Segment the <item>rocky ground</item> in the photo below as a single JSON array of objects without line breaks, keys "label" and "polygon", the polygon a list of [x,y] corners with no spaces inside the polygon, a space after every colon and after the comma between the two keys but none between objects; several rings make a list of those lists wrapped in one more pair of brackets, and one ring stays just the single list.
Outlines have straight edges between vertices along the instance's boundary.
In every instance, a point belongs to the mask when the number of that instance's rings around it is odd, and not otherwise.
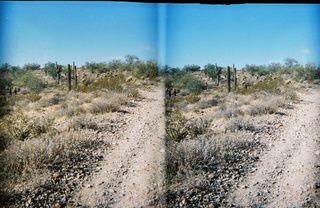
[{"label": "rocky ground", "polygon": [[[74,197],[78,206],[95,207],[135,207],[146,206],[160,203],[159,197],[162,193],[164,189],[164,156],[165,152],[164,145],[165,128],[164,101],[164,91],[161,87],[157,87],[151,90],[147,90],[142,92],[144,98],[141,102],[137,102],[134,107],[126,109],[127,112],[120,118],[126,122],[124,126],[117,132],[116,138],[114,138],[111,146],[105,154],[104,159],[99,165],[100,171],[92,177],[92,180],[88,181]],[[101,137],[109,137],[105,132],[101,132]]]},{"label": "rocky ground", "polygon": [[167,203],[168,207],[304,207],[320,207],[320,193],[319,195],[320,169],[319,127],[320,121],[320,91],[319,87],[315,86],[302,92],[298,92],[299,100],[293,103],[273,114],[251,118],[252,128],[246,129],[244,136],[248,134],[254,137],[253,142],[238,144],[234,149],[230,149],[230,158],[226,158],[219,166],[213,167],[208,167],[208,171],[203,171],[203,175],[193,184],[189,184],[185,187],[178,186],[169,188],[167,192]]},{"label": "rocky ground", "polygon": [[164,142],[165,134],[164,95],[164,90],[161,84],[157,84],[140,91],[141,95],[141,99],[131,100],[129,105],[126,106],[119,111],[111,114],[105,114],[93,117],[92,124],[87,127],[88,135],[92,140],[79,146],[75,151],[78,155],[70,155],[70,160],[66,165],[58,160],[53,163],[49,168],[52,172],[51,179],[46,181],[45,185],[37,187],[32,190],[28,189],[1,199],[0,207],[121,207],[131,207],[146,206],[154,204],[161,204],[161,199],[157,196],[161,196],[164,189],[164,157],[165,151]]},{"label": "rocky ground", "polygon": [[298,93],[300,100],[280,112],[262,117],[253,117],[254,128],[247,131],[254,139],[250,142],[240,144],[230,149],[230,157],[224,164],[205,170],[201,180],[193,186],[185,187],[174,187],[166,188],[164,178],[165,147],[164,142],[165,135],[164,92],[161,86],[152,86],[151,89],[141,91],[143,99],[134,101],[122,111],[113,114],[107,118],[100,118],[103,126],[91,129],[95,136],[93,141],[78,147],[82,149],[82,155],[70,156],[70,164],[62,166],[57,160],[51,167],[53,171],[52,179],[43,186],[32,190],[27,190],[16,195],[10,200],[13,205],[3,204],[4,207],[130,207],[269,207],[320,207],[320,201],[319,189],[320,185],[320,131],[320,89],[316,87]]},{"label": "rocky ground", "polygon": [[282,120],[283,125],[271,136],[275,139],[269,142],[269,150],[261,158],[257,165],[255,171],[249,174],[246,178],[231,195],[234,204],[245,207],[247,206],[256,207],[266,206],[269,207],[320,207],[320,196],[319,192],[320,184],[320,127],[320,92],[319,88],[315,89],[310,88],[307,92],[299,93],[300,102],[294,105],[294,109],[286,113]]}]

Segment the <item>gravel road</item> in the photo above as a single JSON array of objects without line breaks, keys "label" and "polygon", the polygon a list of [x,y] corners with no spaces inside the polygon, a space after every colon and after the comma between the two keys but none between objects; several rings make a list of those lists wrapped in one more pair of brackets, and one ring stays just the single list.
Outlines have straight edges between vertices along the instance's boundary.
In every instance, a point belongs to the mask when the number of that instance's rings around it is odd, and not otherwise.
[{"label": "gravel road", "polygon": [[[115,208],[120,207],[144,207],[160,203],[159,197],[162,193],[164,189],[164,166],[165,150],[164,141],[165,133],[164,96],[164,91],[162,86],[152,86],[151,90],[145,90],[141,91],[143,100],[134,102],[133,106],[128,106],[124,111],[123,117],[119,119],[125,122],[117,135],[115,135],[110,149],[104,155],[104,159],[98,168],[99,170],[87,184],[84,184],[82,189],[77,193],[75,198],[78,205],[90,207],[103,207],[110,206]],[[110,137],[107,133],[99,136],[104,137],[110,142]]]},{"label": "gravel road", "polygon": [[232,194],[233,204],[245,207],[259,207],[263,206],[268,207],[320,207],[320,196],[319,192],[320,180],[320,88],[311,88],[304,92],[299,92],[300,102],[295,105],[294,110],[290,111],[289,115],[285,116],[283,126],[273,135],[276,139],[269,144],[270,150],[265,153],[257,165],[255,173],[249,173],[246,179]]}]

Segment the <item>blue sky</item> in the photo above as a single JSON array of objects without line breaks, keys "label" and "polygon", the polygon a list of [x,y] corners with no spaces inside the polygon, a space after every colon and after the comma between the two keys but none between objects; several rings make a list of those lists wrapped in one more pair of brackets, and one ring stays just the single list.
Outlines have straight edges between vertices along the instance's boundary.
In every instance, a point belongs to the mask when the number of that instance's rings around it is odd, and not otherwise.
[{"label": "blue sky", "polygon": [[189,4],[163,4],[116,2],[53,2],[0,2],[0,9],[0,63],[8,62],[9,64],[22,66],[26,63],[38,63],[43,65],[49,61],[64,64],[75,62],[79,67],[87,61],[99,62],[114,59],[124,59],[125,54],[133,54],[144,60],[151,58],[155,59],[162,64],[167,64],[172,67],[182,67],[187,64],[196,64],[202,67],[208,63],[216,63],[222,66],[235,64],[238,69],[248,64],[268,64],[272,62],[278,62],[283,63],[284,58],[296,58],[302,65],[310,61],[320,64],[320,5],[300,4],[269,4],[211,5]]}]

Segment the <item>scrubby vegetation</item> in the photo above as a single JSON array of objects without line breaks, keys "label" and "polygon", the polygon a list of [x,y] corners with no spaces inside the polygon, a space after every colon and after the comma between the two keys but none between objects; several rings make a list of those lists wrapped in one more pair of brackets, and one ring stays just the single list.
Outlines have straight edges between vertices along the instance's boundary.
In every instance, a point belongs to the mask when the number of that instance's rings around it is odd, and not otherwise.
[{"label": "scrubby vegetation", "polygon": [[[258,127],[251,118],[264,120],[265,116],[280,113],[284,109],[290,108],[290,103],[298,100],[295,91],[310,83],[320,83],[320,67],[310,62],[303,66],[293,59],[286,59],[284,64],[272,63],[267,66],[246,65],[244,69],[236,71],[237,75],[232,74],[232,85],[237,79],[237,86],[232,88],[231,92],[227,91],[226,68],[208,63],[202,71],[199,65],[186,65],[182,69],[159,65],[154,59],[144,61],[133,55],[127,55],[124,60],[112,60],[108,62],[87,62],[72,75],[72,90],[67,90],[67,67],[53,62],[47,62],[42,69],[38,63],[27,64],[22,67],[3,64],[0,69],[0,200],[6,201],[22,191],[44,186],[60,177],[56,175],[59,169],[74,168],[70,161],[80,165],[83,158],[97,157],[83,152],[82,148],[91,149],[97,148],[97,144],[107,147],[108,145],[99,140],[90,139],[99,131],[105,131],[105,127],[100,125],[91,118],[107,113],[120,112],[124,105],[134,106],[134,100],[141,99],[140,90],[163,79],[167,94],[165,99],[166,117],[166,174],[168,185],[167,198],[169,206],[175,206],[185,199],[185,206],[207,206],[204,202],[191,200],[194,189],[200,189],[202,194],[212,199],[218,195],[225,196],[231,186],[248,171],[248,167],[258,159],[257,154],[266,146],[253,135],[266,130],[264,123]],[[235,178],[232,183],[222,181],[233,174]],[[223,202],[223,197],[214,199],[217,206]]]},{"label": "scrubby vegetation", "polygon": [[[214,205],[219,206],[226,202],[225,198],[230,190],[247,172],[258,159],[259,152],[265,148],[266,144],[256,138],[255,134],[266,133],[272,131],[266,119],[268,115],[275,114],[284,115],[280,112],[291,108],[291,103],[299,99],[295,92],[301,88],[293,80],[301,82],[305,81],[310,82],[319,78],[316,74],[320,70],[315,65],[309,63],[304,66],[300,65],[294,59],[285,59],[285,65],[272,63],[267,67],[263,66],[247,65],[243,70],[237,70],[237,77],[231,74],[231,82],[234,86],[237,79],[237,87],[232,86],[232,92],[228,93],[227,86],[226,69],[209,63],[205,65],[203,71],[189,71],[173,69],[167,69],[165,83],[167,88],[176,88],[181,90],[177,96],[166,96],[166,111],[167,115],[166,126],[167,137],[166,158],[166,166],[168,187],[167,196],[167,202],[169,206],[189,206],[194,207]],[[253,119],[266,122],[259,125],[251,120]],[[218,70],[221,77],[219,87],[217,76]],[[195,87],[190,87],[187,83],[190,79]],[[199,91],[191,91],[195,88]],[[195,99],[189,99],[192,95]]]},{"label": "scrubby vegetation", "polygon": [[[87,62],[85,66],[72,71],[72,89],[68,91],[67,82],[67,67],[53,62],[47,62],[42,69],[39,64],[27,64],[22,67],[3,64],[0,69],[1,105],[0,136],[0,204],[5,201],[15,203],[21,201],[30,205],[34,202],[39,206],[51,205],[57,202],[61,203],[58,193],[68,193],[68,201],[71,196],[71,191],[75,189],[75,185],[70,182],[71,190],[66,190],[61,180],[71,173],[68,169],[73,169],[82,172],[83,167],[95,166],[94,161],[98,162],[102,158],[94,153],[95,149],[107,148],[109,144],[99,139],[94,139],[98,131],[106,131],[107,126],[102,126],[96,122],[95,118],[102,114],[110,114],[114,112],[122,112],[123,106],[129,105],[134,106],[133,101],[141,98],[139,90],[157,82],[158,72],[158,65],[155,60],[141,61],[136,56],[128,55],[126,61],[112,60],[108,63]],[[43,196],[38,198],[33,195],[31,203],[28,198],[23,198],[25,193],[33,193],[33,190],[40,190],[45,186],[53,187],[50,199],[43,200]],[[83,175],[88,175],[93,169],[87,169]],[[92,118],[89,122],[88,118]]]}]

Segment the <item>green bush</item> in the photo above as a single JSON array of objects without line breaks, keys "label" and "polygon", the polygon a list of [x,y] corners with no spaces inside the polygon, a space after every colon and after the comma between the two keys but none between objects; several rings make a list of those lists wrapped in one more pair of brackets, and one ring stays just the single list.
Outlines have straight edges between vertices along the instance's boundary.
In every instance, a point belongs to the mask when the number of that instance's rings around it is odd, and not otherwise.
[{"label": "green bush", "polygon": [[197,65],[193,64],[191,65],[185,65],[183,68],[184,71],[189,72],[194,72],[199,71],[201,67]]},{"label": "green bush", "polygon": [[205,84],[204,83],[201,79],[198,78],[194,75],[190,73],[186,73],[181,79],[177,81],[177,88],[182,89],[187,89],[192,93],[196,94],[200,94],[203,90]]},{"label": "green bush", "polygon": [[269,72],[266,66],[262,65],[256,66],[258,65],[248,65],[248,63],[245,67],[245,70],[250,73],[252,74],[250,75],[257,75],[262,76],[268,74]]},{"label": "green bush", "polygon": [[46,63],[44,68],[45,72],[53,78],[55,79],[56,78],[58,74],[57,75],[56,65],[55,63],[49,62],[47,63]]},{"label": "green bush", "polygon": [[20,87],[28,87],[31,92],[39,92],[45,88],[45,84],[44,80],[38,77],[31,72],[30,71],[26,71],[25,73],[18,77],[17,78],[15,81],[15,84]]},{"label": "green bush", "polygon": [[117,92],[122,92],[123,90],[122,83],[126,82],[125,81],[125,77],[124,74],[120,73],[119,74],[115,74],[112,76],[103,78],[98,80],[87,86],[84,85],[78,88],[80,89],[77,90],[84,92],[92,92],[103,88],[111,90]]},{"label": "green bush", "polygon": [[204,66],[204,68],[205,74],[213,80],[215,80],[217,76],[217,72],[218,72],[215,66],[215,65],[208,63],[208,64]]},{"label": "green bush", "polygon": [[27,65],[26,63],[23,67],[23,69],[32,71],[35,70],[39,70],[40,69],[40,65],[36,63],[28,63]]},{"label": "green bush", "polygon": [[159,75],[158,66],[157,62],[155,60],[151,59],[149,59],[146,63],[142,61],[139,61],[135,64],[133,72],[133,76],[137,78],[141,78],[143,77],[147,78],[154,79]]}]

